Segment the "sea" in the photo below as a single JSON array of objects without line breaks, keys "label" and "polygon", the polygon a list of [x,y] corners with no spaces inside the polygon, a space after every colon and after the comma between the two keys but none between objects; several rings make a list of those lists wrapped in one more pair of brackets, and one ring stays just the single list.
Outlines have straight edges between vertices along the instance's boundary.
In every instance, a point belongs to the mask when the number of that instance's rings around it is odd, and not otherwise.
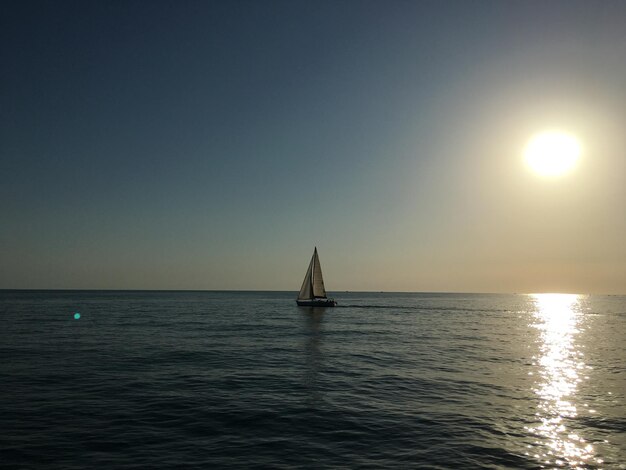
[{"label": "sea", "polygon": [[20,469],[311,468],[401,468],[461,469],[626,468],[626,296],[336,292],[337,308],[319,309],[296,307],[294,292],[169,291],[2,291],[0,300],[0,467]]}]

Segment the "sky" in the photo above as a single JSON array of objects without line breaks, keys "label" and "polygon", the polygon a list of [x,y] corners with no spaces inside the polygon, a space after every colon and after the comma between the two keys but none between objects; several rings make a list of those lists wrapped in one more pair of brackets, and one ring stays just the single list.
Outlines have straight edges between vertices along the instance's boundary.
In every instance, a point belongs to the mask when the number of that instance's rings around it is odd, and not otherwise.
[{"label": "sky", "polygon": [[[626,2],[620,1],[214,1],[25,1],[3,2],[0,29],[0,288],[99,289],[221,289],[298,290],[315,246],[319,252],[327,291],[404,291],[626,293]],[[556,129],[575,135],[583,148],[577,167],[559,178],[540,177],[525,165],[522,151],[533,134]]]}]

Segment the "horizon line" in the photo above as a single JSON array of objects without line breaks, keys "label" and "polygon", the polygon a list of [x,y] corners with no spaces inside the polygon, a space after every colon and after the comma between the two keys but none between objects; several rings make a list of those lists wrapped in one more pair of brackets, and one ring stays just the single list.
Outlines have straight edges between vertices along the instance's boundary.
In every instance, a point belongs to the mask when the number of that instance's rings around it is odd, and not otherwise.
[{"label": "horizon line", "polygon": [[[144,289],[122,288],[0,288],[0,291],[49,291],[72,292],[81,291],[86,292],[90,291],[111,292],[278,292],[282,293],[293,292],[297,294],[298,290],[255,289]],[[334,295],[344,293],[377,293],[400,294],[461,294],[484,295],[522,295],[545,294],[589,295],[618,296],[626,296],[626,293],[600,293],[566,292],[546,291],[536,292],[499,292],[477,291],[409,291],[375,290],[332,290],[328,292]]]}]

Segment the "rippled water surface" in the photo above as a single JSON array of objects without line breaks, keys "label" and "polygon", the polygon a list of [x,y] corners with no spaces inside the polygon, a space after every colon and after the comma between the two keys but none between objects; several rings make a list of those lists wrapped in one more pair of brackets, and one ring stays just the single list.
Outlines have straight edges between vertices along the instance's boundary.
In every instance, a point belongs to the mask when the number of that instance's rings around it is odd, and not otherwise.
[{"label": "rippled water surface", "polygon": [[0,380],[1,386],[0,466],[22,468],[242,468],[254,466],[324,468],[626,468],[626,296],[337,293],[338,308],[323,310],[296,307],[293,292],[166,292],[0,291]]}]

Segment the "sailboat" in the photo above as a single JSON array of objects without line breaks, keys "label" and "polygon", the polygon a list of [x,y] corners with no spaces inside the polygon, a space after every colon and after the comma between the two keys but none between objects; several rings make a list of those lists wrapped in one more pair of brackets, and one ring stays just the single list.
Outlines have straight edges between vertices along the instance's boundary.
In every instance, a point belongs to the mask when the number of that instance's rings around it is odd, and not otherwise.
[{"label": "sailboat", "polygon": [[332,299],[327,298],[322,275],[321,267],[316,247],[315,246],[314,252],[296,301],[298,306],[325,307],[334,307],[337,303]]}]

